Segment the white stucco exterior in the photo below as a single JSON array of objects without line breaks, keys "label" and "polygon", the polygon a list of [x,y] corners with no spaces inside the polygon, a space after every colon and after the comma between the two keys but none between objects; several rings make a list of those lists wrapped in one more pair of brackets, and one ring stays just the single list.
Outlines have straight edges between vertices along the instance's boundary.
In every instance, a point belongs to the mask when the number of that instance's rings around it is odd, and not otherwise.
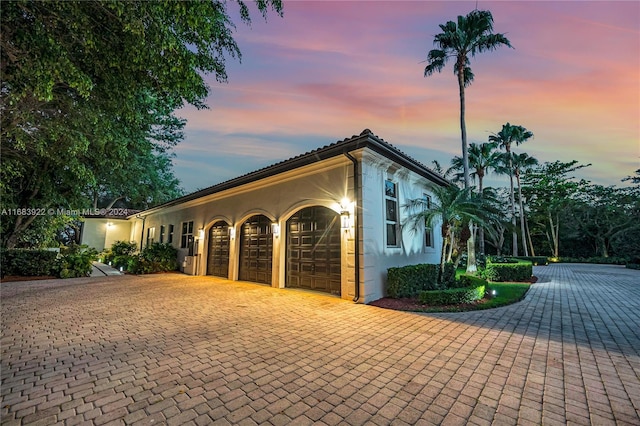
[{"label": "white stucco exterior", "polygon": [[128,241],[133,240],[132,232],[133,222],[125,218],[119,219],[115,218],[95,217],[84,218],[84,222],[82,226],[81,243],[94,248],[100,252],[101,251],[112,246],[115,241]]},{"label": "white stucco exterior", "polygon": [[[438,263],[441,244],[439,232],[433,232],[432,247],[425,247],[424,226],[413,230],[405,223],[408,212],[402,207],[407,200],[424,197],[434,185],[448,184],[442,178],[366,130],[360,135],[198,192],[158,207],[141,212],[129,218],[128,234],[124,225],[117,233],[109,229],[109,236],[102,239],[98,234],[107,227],[96,220],[96,230],[87,234],[87,243],[113,242],[115,236],[135,241],[141,247],[150,242],[169,242],[180,251],[178,260],[184,272],[200,275],[207,275],[208,240],[211,227],[223,223],[229,226],[229,244],[228,279],[239,280],[240,238],[244,222],[256,215],[263,215],[274,225],[270,285],[281,289],[287,286],[287,220],[303,209],[321,206],[335,212],[334,220],[340,220],[340,297],[353,300],[358,289],[358,303],[368,303],[385,296],[386,271],[388,267],[419,263]],[[385,233],[387,228],[385,188],[385,180],[392,182],[397,190],[397,244],[388,246]],[[181,247],[183,222],[193,223],[192,235],[195,240],[193,256],[189,256],[189,249]],[[356,235],[359,239],[356,251]],[[356,277],[360,280],[356,289]],[[174,234],[169,237],[170,228]]]}]

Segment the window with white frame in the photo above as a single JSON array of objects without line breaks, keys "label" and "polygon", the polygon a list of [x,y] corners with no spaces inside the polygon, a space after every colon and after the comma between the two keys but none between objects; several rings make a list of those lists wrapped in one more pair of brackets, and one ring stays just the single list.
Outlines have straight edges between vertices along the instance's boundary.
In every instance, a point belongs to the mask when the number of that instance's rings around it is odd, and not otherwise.
[{"label": "window with white frame", "polygon": [[385,216],[386,238],[386,245],[389,247],[397,247],[399,242],[398,233],[398,203],[397,184],[389,180],[385,180]]},{"label": "window with white frame", "polygon": [[160,228],[160,233],[159,240],[160,244],[162,244],[164,243],[165,231],[165,225],[161,225]]},{"label": "window with white frame", "polygon": [[146,244],[148,248],[150,246],[152,245],[155,239],[155,227],[151,227],[147,229],[147,240]]},{"label": "window with white frame", "polygon": [[169,224],[168,235],[167,243],[169,243],[169,244],[173,242],[174,226],[173,224]]},{"label": "window with white frame", "polygon": [[[425,224],[425,247],[430,248],[434,248],[433,228]],[[431,209],[431,205],[432,201],[431,196],[427,194],[423,194],[424,205],[424,209],[427,210]]]},{"label": "window with white frame", "polygon": [[187,222],[182,222],[182,230],[181,243],[180,248],[190,248],[193,244],[194,239],[193,232],[193,221],[189,221]]}]

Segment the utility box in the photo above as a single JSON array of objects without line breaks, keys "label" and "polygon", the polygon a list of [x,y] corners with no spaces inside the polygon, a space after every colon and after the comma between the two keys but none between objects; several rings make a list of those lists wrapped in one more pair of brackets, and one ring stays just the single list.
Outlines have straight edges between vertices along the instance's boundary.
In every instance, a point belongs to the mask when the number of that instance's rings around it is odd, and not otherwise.
[{"label": "utility box", "polygon": [[185,274],[192,275],[197,275],[198,256],[199,258],[198,254],[193,256],[186,256],[184,261],[183,264],[183,271]]}]

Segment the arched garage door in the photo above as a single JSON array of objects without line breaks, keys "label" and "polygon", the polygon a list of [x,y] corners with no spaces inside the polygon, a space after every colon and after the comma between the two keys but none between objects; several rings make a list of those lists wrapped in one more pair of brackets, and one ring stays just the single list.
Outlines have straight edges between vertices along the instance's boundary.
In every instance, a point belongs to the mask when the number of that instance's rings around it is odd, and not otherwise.
[{"label": "arched garage door", "polygon": [[239,276],[239,280],[271,284],[272,270],[272,262],[273,240],[271,226],[271,221],[265,216],[261,215],[257,215],[250,218],[242,225],[241,238]]},{"label": "arched garage door", "polygon": [[228,278],[230,240],[229,235],[229,228],[227,224],[223,222],[217,222],[210,228],[209,235],[207,270],[207,274],[221,277]]},{"label": "arched garage door", "polygon": [[287,221],[287,249],[286,286],[290,287],[310,289],[340,295],[341,291],[341,244],[339,215],[332,210],[324,207],[316,206],[300,210]]}]

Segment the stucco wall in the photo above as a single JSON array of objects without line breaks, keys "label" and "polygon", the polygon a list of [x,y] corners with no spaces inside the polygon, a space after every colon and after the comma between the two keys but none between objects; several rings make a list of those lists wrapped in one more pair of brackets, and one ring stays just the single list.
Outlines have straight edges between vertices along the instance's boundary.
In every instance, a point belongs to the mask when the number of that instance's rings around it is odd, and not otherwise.
[{"label": "stucco wall", "polygon": [[[183,262],[188,250],[180,247],[182,222],[193,221],[193,234],[197,239],[202,229],[205,239],[196,241],[196,256],[199,260],[195,274],[206,275],[207,243],[209,227],[222,220],[235,230],[236,238],[231,239],[229,273],[229,279],[238,280],[238,261],[240,246],[241,225],[254,214],[263,214],[280,227],[280,235],[273,237],[272,287],[285,287],[286,241],[286,221],[300,209],[313,206],[324,206],[340,212],[340,202],[346,197],[352,202],[356,200],[353,185],[353,163],[344,156],[338,156],[257,181],[176,205],[143,212],[145,220],[135,219],[130,232],[139,245],[146,244],[147,229],[155,227],[155,241],[159,241],[162,224],[168,233],[169,225],[174,225],[173,246],[179,249],[179,263]],[[358,159],[361,176],[360,196],[362,201],[357,222],[360,229],[360,303],[367,303],[385,296],[386,273],[388,267],[419,263],[438,263],[442,237],[435,231],[433,248],[424,247],[424,227],[413,232],[404,222],[408,213],[401,207],[408,199],[419,198],[430,192],[431,182],[417,174],[395,164],[383,156],[367,149],[351,152]],[[384,180],[390,178],[398,185],[401,238],[398,247],[387,247],[385,237]],[[349,229],[341,229],[342,243],[341,265],[342,269],[341,298],[352,299],[355,294],[355,230],[353,221]],[[356,211],[350,204],[352,219]]]},{"label": "stucco wall", "polygon": [[[296,212],[305,207],[323,206],[340,212],[340,200],[346,197],[353,201],[352,174],[352,163],[345,157],[337,157],[261,180],[241,187],[228,190],[172,207],[163,208],[146,216],[144,225],[146,229],[154,227],[157,242],[162,224],[167,230],[170,224],[174,224],[174,234],[172,245],[179,250],[179,263],[183,262],[188,253],[187,249],[180,248],[182,222],[194,221],[194,236],[198,237],[200,228],[204,230],[205,241],[196,241],[196,252],[199,256],[198,275],[206,275],[207,240],[209,228],[218,221],[223,221],[235,229],[236,238],[231,240],[229,274],[229,279],[238,279],[238,255],[240,248],[241,225],[253,215],[262,214],[279,225],[281,231],[279,236],[274,236],[272,274],[272,286],[284,288],[286,251],[285,242],[286,221]],[[342,264],[343,268],[343,276],[341,292],[343,298],[352,298],[354,294],[354,275],[353,262],[348,262],[350,238],[353,239],[353,230],[348,231],[342,230],[343,246]],[[141,230],[138,225],[135,238],[140,242]]]},{"label": "stucco wall", "polygon": [[100,252],[106,248],[110,248],[113,242],[121,240],[124,241],[131,241],[131,234],[132,222],[125,219],[91,218],[85,218],[82,233],[81,244],[85,244],[96,249]]},{"label": "stucco wall", "polygon": [[[364,286],[365,290],[364,301],[367,303],[385,296],[387,268],[422,263],[439,263],[442,239],[439,232],[433,232],[434,240],[433,247],[424,247],[424,226],[420,226],[416,229],[406,220],[410,213],[404,206],[410,199],[422,198],[424,194],[431,194],[430,188],[433,184],[415,173],[399,167],[384,157],[365,152],[362,164],[363,200],[363,234],[362,238],[364,250],[363,265],[365,280]],[[385,198],[384,182],[388,179],[397,184],[400,237],[398,247],[388,247],[386,243]],[[439,225],[435,225],[434,230],[439,229]]]}]

